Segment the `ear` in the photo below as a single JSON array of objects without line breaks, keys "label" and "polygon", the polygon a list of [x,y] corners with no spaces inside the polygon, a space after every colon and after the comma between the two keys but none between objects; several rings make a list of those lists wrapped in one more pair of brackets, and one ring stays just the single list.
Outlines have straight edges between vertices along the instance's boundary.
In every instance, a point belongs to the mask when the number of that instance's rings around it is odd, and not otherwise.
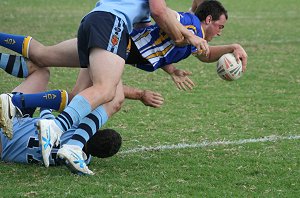
[{"label": "ear", "polygon": [[210,24],[212,21],[212,16],[210,15],[208,15],[205,20],[206,25]]}]

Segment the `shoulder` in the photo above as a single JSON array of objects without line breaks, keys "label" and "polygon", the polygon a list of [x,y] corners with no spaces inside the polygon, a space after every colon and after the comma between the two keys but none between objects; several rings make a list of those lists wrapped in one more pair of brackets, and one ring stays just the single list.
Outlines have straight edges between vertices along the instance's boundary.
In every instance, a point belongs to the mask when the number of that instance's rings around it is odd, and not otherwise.
[{"label": "shoulder", "polygon": [[200,26],[200,20],[193,14],[189,12],[178,12],[180,18],[180,22],[184,25],[189,25]]}]

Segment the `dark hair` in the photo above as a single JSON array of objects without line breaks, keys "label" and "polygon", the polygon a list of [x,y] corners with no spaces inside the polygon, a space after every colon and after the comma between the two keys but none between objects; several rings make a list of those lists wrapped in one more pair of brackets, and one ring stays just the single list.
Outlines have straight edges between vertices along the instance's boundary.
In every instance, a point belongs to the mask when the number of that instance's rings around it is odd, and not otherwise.
[{"label": "dark hair", "polygon": [[118,152],[120,148],[122,143],[122,139],[120,134],[114,130],[112,129],[106,129],[102,130],[98,130],[87,143],[86,147],[85,148],[86,154],[90,154],[95,157],[104,158],[110,157],[114,155]]},{"label": "dark hair", "polygon": [[223,13],[225,16],[227,21],[228,17],[227,11],[219,1],[215,0],[205,0],[198,6],[195,12],[195,14],[199,19],[201,21],[205,20],[208,15],[211,15],[213,21],[219,20],[220,17]]}]

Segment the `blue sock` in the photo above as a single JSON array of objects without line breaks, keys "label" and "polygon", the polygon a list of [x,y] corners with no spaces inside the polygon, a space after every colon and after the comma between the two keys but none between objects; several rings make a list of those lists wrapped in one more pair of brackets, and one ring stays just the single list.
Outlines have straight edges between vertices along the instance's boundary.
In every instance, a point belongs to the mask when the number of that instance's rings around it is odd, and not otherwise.
[{"label": "blue sock", "polygon": [[47,108],[55,110],[60,110],[62,104],[67,104],[66,99],[67,101],[67,96],[66,91],[62,90],[50,90],[52,91],[38,93],[34,94],[14,94],[12,98],[12,103],[16,106],[21,109],[28,108],[34,108],[38,107]]},{"label": "blue sock", "polygon": [[71,139],[67,142],[67,144],[72,145],[76,145],[82,148],[84,147],[84,146],[91,137],[107,122],[108,118],[108,116],[103,106],[100,106],[97,108],[84,118],[75,131],[74,134]]},{"label": "blue sock", "polygon": [[80,95],[76,95],[71,101],[70,103],[60,115],[59,114],[55,120],[56,124],[64,131],[66,131],[72,127],[74,123],[74,125],[78,125],[84,117],[91,113],[92,109],[91,105],[89,103],[84,97]]},{"label": "blue sock", "polygon": [[0,68],[2,69],[9,74],[20,78],[26,78],[28,75],[28,67],[25,58],[21,56],[12,55],[3,53],[0,53]]},{"label": "blue sock", "polygon": [[0,45],[4,47],[14,51],[28,58],[28,51],[30,42],[32,38],[33,37],[28,36],[18,35],[4,33],[0,32]]}]

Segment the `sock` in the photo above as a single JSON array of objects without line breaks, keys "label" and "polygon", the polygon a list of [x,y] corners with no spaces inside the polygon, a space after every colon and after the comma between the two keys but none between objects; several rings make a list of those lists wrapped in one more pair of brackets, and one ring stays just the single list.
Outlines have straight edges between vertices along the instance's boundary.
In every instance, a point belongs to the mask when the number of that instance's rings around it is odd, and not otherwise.
[{"label": "sock", "polygon": [[21,56],[12,55],[3,53],[0,53],[0,68],[2,69],[9,74],[19,78],[26,78],[28,75],[28,67],[25,58]]},{"label": "sock", "polygon": [[21,109],[28,108],[34,108],[38,107],[47,108],[59,111],[59,110],[62,111],[66,106],[68,102],[68,95],[66,91],[64,90],[50,90],[52,91],[38,93],[34,94],[14,94],[12,98],[12,103],[16,106]]},{"label": "sock", "polygon": [[40,111],[40,118],[47,119],[55,119],[55,117],[52,113],[52,110],[50,109],[45,108],[41,108]]},{"label": "sock", "polygon": [[29,58],[29,47],[32,37],[28,36],[18,35],[9,34],[0,32],[0,45],[4,47],[14,51],[18,53],[23,55],[24,57]]},{"label": "sock", "polygon": [[89,103],[84,97],[80,95],[76,95],[71,101],[70,103],[61,114],[58,115],[55,120],[56,124],[60,127],[61,130],[66,131],[72,127],[74,123],[74,125],[78,125],[84,117],[91,113],[92,109],[91,105]]},{"label": "sock", "polygon": [[108,118],[108,116],[103,106],[100,106],[97,108],[84,118],[75,131],[74,134],[71,138],[67,143],[69,145],[75,145],[80,147],[83,148],[84,146],[91,137],[107,122]]}]

